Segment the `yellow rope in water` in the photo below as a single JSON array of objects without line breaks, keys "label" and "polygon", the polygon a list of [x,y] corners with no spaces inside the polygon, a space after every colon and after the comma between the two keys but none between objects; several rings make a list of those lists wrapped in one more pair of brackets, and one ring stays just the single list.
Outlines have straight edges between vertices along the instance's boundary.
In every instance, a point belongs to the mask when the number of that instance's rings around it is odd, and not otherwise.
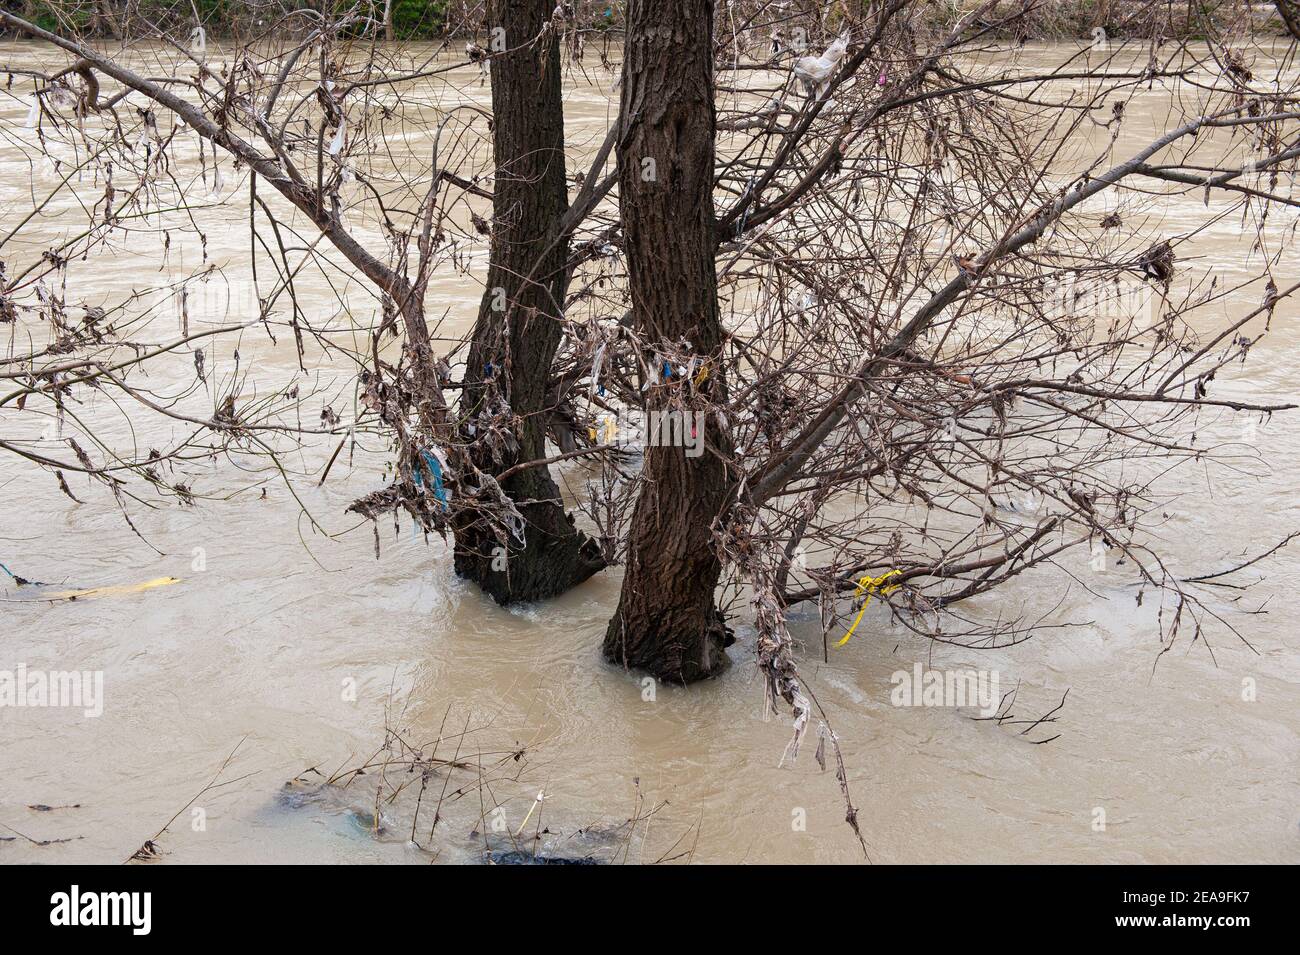
[{"label": "yellow rope in water", "polygon": [[836,643],[836,647],[842,647],[848,642],[862,618],[867,607],[870,603],[873,595],[885,597],[898,590],[903,585],[886,583],[892,578],[901,574],[897,569],[889,571],[878,577],[864,576],[860,578],[854,593],[854,598],[865,595],[865,599],[852,625],[844,637]]}]

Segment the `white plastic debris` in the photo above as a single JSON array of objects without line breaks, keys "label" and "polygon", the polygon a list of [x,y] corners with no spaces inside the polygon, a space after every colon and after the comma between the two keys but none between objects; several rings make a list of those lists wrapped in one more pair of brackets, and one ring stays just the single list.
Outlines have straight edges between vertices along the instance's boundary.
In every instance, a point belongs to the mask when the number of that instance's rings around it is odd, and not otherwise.
[{"label": "white plastic debris", "polygon": [[602,342],[595,354],[591,369],[591,383],[589,389],[589,398],[594,397],[600,385],[600,377],[606,345]]},{"label": "white plastic debris", "polygon": [[36,127],[40,113],[40,101],[38,96],[34,95],[31,98],[31,105],[27,116],[24,123],[24,128],[31,129]]},{"label": "white plastic debris", "polygon": [[191,52],[202,57],[206,52],[206,32],[203,26],[200,25],[195,27],[190,36]]},{"label": "white plastic debris", "polygon": [[436,445],[430,445],[428,449],[437,460],[444,475],[449,475],[451,471],[446,455],[443,449]]},{"label": "white plastic debris", "polygon": [[330,143],[328,150],[330,156],[335,157],[339,156],[343,150],[346,138],[346,121],[344,117],[340,117],[339,126]]},{"label": "white plastic debris", "polygon": [[824,94],[831,78],[847,51],[847,37],[841,36],[834,41],[820,57],[806,56],[798,59],[793,68],[794,75],[803,83],[806,93],[811,96],[815,89],[818,99]]},{"label": "white plastic debris", "polygon": [[506,515],[507,521],[511,534],[521,547],[525,547],[527,543],[526,536],[526,525],[524,520],[521,515],[515,513]]}]

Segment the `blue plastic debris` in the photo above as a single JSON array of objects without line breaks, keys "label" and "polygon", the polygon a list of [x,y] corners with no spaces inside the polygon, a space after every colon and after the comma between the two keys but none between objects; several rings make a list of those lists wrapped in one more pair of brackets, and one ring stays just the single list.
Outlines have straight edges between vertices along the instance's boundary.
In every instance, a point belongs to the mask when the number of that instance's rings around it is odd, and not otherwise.
[{"label": "blue plastic debris", "polygon": [[441,465],[436,456],[426,449],[421,449],[420,457],[424,464],[425,468],[417,467],[413,476],[417,487],[424,487],[423,471],[426,467],[430,476],[435,496],[445,510],[449,510],[449,495],[443,484],[443,474]]}]

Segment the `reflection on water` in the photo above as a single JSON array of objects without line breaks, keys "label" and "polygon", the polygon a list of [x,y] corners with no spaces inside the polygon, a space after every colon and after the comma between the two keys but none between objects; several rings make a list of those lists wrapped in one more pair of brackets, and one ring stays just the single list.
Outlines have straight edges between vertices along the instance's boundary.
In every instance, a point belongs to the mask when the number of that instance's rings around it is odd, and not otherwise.
[{"label": "reflection on water", "polygon": [[[362,450],[339,461],[324,486],[302,481],[295,489],[323,535],[261,462],[211,464],[200,482],[203,491],[247,490],[226,500],[131,511],[138,537],[103,492],[73,504],[49,474],[0,458],[0,559],[15,572],[66,589],[179,577],[176,585],[93,600],[3,603],[0,667],[103,670],[106,710],[95,720],[66,709],[0,709],[0,822],[30,838],[0,842],[0,861],[116,861],[125,858],[199,792],[241,738],[247,738],[229,767],[160,840],[169,862],[453,862],[523,851],[610,861],[859,861],[832,770],[821,772],[809,747],[795,766],[777,769],[790,727],[766,721],[742,617],[733,667],[717,681],[644,699],[639,679],[602,663],[598,645],[619,588],[611,572],[544,606],[504,610],[453,577],[447,545],[388,527],[378,561],[368,526],[350,534],[346,506],[382,479],[383,455]],[[1026,575],[970,612],[1051,612],[1052,628],[1022,646],[983,653],[922,644],[869,610],[853,639],[823,664],[816,612],[795,616],[794,633],[808,644],[802,671],[836,723],[865,834],[876,862],[1295,861],[1300,855],[1300,668],[1294,655],[1297,565],[1285,551],[1263,569],[1268,578],[1236,604],[1228,591],[1219,605],[1257,652],[1220,628],[1160,659],[1154,605],[1138,606],[1120,574],[1087,591],[1064,574]],[[1232,421],[1205,422],[1205,440],[1244,441],[1260,455],[1245,468],[1179,472],[1168,487],[1170,552],[1180,572],[1207,572],[1264,549],[1300,523],[1289,476],[1300,467],[1300,420],[1279,414],[1246,438]],[[890,705],[891,675],[916,663],[998,671],[1004,689],[1017,686],[1016,717],[1036,719],[1069,694],[1048,745],[1033,745],[1015,728],[972,719],[973,710]],[[527,752],[509,771],[493,770],[488,786],[470,769],[413,778],[398,800],[376,806],[375,772],[339,788],[314,781],[375,757],[388,728],[417,748],[454,737],[466,765],[495,765],[501,753]],[[1297,307],[1286,301],[1244,371],[1220,374],[1221,397],[1273,398],[1293,392]],[[129,250],[73,266],[78,298],[101,301],[158,278],[155,253]],[[565,108],[577,156],[599,144],[612,110],[609,77],[572,82]],[[478,308],[481,249],[466,272],[435,275],[428,309],[460,334]],[[248,331],[237,342],[250,386],[278,387],[297,365],[292,345]],[[228,184],[227,205],[208,210],[207,255],[237,275],[247,253],[238,195]],[[31,200],[15,143],[0,140],[5,220]],[[1241,238],[1235,222],[1219,221],[1198,236],[1188,255],[1203,269]],[[1140,96],[1117,150],[1142,142],[1164,114],[1159,89]],[[1198,197],[1163,206],[1164,232],[1201,219]],[[51,214],[14,257],[27,256],[73,227]],[[147,442],[109,409],[98,408],[113,440]],[[319,471],[334,447],[309,439],[298,464]],[[229,374],[233,339],[212,350],[214,374]],[[194,380],[190,356],[171,365],[178,391]],[[338,309],[328,290],[302,282],[309,303]],[[1025,63],[1051,62],[1056,50],[1026,51]],[[21,124],[21,106],[7,101],[5,117]],[[1254,302],[1225,302],[1224,313],[1239,313]],[[1243,700],[1244,680],[1254,680],[1258,698]],[[32,54],[9,45],[6,62]],[[467,85],[483,103],[489,90]]]}]

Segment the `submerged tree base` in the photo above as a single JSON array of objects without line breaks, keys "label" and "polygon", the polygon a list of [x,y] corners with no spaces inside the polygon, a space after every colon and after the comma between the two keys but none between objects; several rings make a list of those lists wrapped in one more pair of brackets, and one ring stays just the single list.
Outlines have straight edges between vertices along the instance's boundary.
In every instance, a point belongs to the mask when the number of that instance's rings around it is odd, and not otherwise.
[{"label": "submerged tree base", "polygon": [[626,669],[640,670],[663,682],[688,684],[717,676],[731,664],[725,650],[736,641],[721,612],[714,609],[704,614],[683,619],[678,613],[629,614],[620,606],[620,611],[609,624],[603,646],[603,653],[607,660]]},{"label": "submerged tree base", "polygon": [[573,517],[549,502],[517,507],[526,522],[525,545],[520,549],[512,542],[510,547],[503,546],[490,528],[480,523],[457,529],[454,567],[457,575],[475,583],[500,605],[543,600],[557,596],[582,583],[606,566],[597,542],[573,526]]}]

